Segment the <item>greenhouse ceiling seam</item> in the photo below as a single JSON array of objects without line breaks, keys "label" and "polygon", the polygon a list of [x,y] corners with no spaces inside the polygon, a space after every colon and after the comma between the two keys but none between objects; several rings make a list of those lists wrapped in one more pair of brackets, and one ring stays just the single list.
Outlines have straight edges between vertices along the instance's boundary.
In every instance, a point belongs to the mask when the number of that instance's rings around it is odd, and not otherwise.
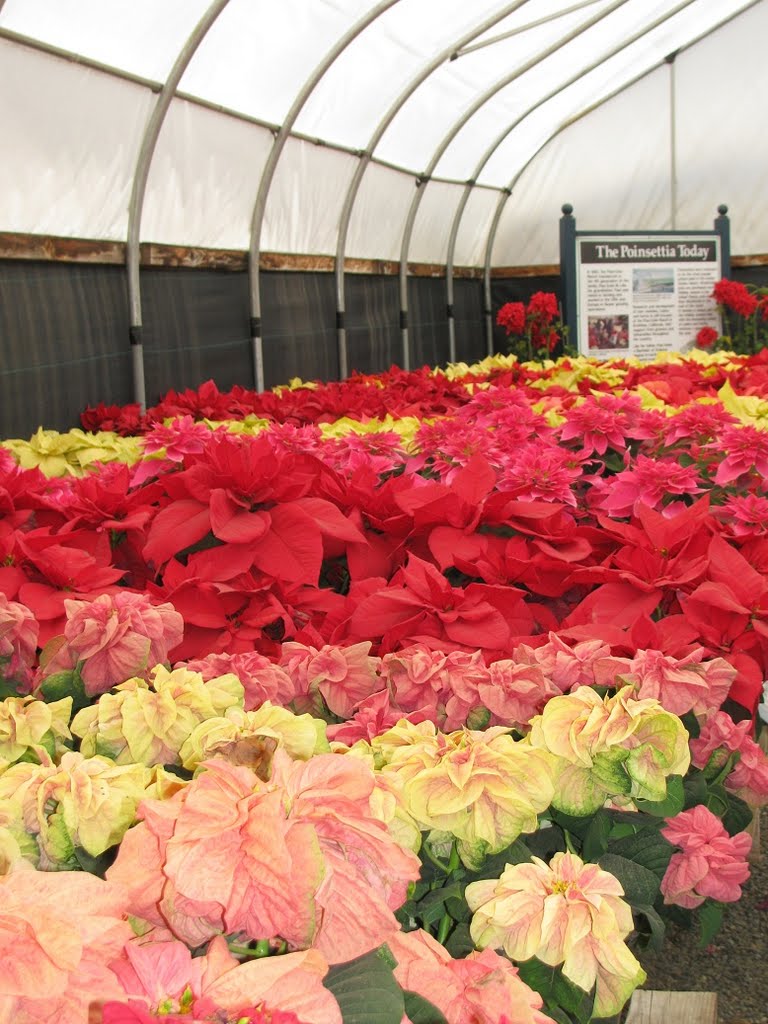
[{"label": "greenhouse ceiling seam", "polygon": [[[406,220],[401,246],[400,262],[401,268],[399,277],[401,316],[401,340],[404,353],[409,351],[407,316],[408,309],[407,264],[412,232],[421,202],[434,170],[453,140],[465,125],[492,97],[529,71],[539,63],[551,56],[626,3],[629,0],[614,0],[610,4],[561,37],[546,46],[482,93],[467,109],[446,134],[436,148],[423,175],[424,187],[419,188],[413,196]],[[455,325],[453,319],[453,290],[451,281],[446,307],[449,336],[449,358],[452,363],[456,360]],[[466,203],[478,174],[473,174],[465,184],[459,204]],[[456,216],[452,224],[457,225]]]},{"label": "greenhouse ceiling seam", "polygon": [[296,95],[273,142],[261,173],[252,212],[250,233],[248,266],[250,311],[250,332],[254,371],[254,383],[258,393],[264,390],[263,344],[261,322],[260,279],[259,267],[261,246],[261,235],[267,200],[277,165],[292,128],[305,104],[325,74],[341,54],[377,18],[400,0],[383,0],[352,25],[325,55]]},{"label": "greenhouse ceiling seam", "polygon": [[[415,76],[390,106],[381,119],[360,158],[345,195],[340,217],[337,237],[335,278],[336,284],[337,332],[340,376],[344,380],[348,375],[345,316],[344,262],[348,229],[358,190],[372,154],[381,138],[397,114],[420,85],[438,68],[449,61],[454,52],[491,28],[510,14],[524,5],[529,0],[514,0],[502,7],[492,16],[454,42],[431,59]],[[403,369],[409,369],[406,358]]]},{"label": "greenhouse ceiling seam", "polygon": [[[538,155],[564,131],[659,69],[667,60],[666,56],[598,100],[589,104],[580,111],[564,120],[536,149],[514,175],[508,186],[501,190],[495,213],[490,226],[486,242],[483,272],[484,314],[486,329],[487,353],[493,354],[493,328],[491,304],[491,258],[496,235],[503,211],[521,177]],[[693,47],[729,23],[765,0],[749,0],[744,6],[725,17],[677,48],[676,55]]]},{"label": "greenhouse ceiling seam", "polygon": [[582,0],[580,2],[525,23],[498,35],[462,48],[450,56],[454,60],[518,35],[545,24],[599,3],[602,0]]},{"label": "greenhouse ceiling seam", "polygon": [[146,394],[144,374],[142,332],[142,314],[140,284],[140,232],[144,199],[149,172],[157,141],[168,109],[177,87],[188,65],[210,28],[230,0],[213,0],[180,49],[147,122],[136,163],[129,204],[126,254],[130,321],[130,337],[134,378],[134,398],[143,411],[146,404]]}]

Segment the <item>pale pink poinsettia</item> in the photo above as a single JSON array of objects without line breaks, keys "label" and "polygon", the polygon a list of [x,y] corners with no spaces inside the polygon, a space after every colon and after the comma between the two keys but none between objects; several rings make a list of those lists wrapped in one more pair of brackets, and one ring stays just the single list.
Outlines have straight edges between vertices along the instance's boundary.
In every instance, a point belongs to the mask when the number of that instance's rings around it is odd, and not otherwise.
[{"label": "pale pink poinsettia", "polygon": [[265,656],[254,651],[230,654],[226,653],[212,654],[205,657],[184,663],[187,669],[200,673],[205,681],[227,674],[232,674],[238,677],[244,688],[244,710],[248,711],[257,709],[267,701],[284,706],[288,705],[296,694],[296,689],[290,677],[285,670]]},{"label": "pale pink poinsettia", "polygon": [[53,673],[74,668],[78,662],[82,662],[81,673],[86,692],[90,696],[101,694],[130,678],[143,675],[154,666],[168,660],[168,652],[181,642],[184,625],[182,617],[170,603],[154,605],[148,595],[124,591],[98,597],[92,601],[65,600],[66,622],[63,645],[43,669],[42,678]]},{"label": "pale pink poinsettia", "polygon": [[120,888],[84,872],[39,872],[22,862],[0,879],[0,1023],[12,1024],[82,1024],[102,1000],[120,998],[121,986],[107,966],[131,937],[132,931],[125,918],[125,895]]},{"label": "pale pink poinsettia", "polygon": [[633,928],[632,914],[618,879],[595,864],[586,864],[576,854],[556,853],[549,865],[536,857],[529,863],[507,865],[499,878],[469,883],[464,895],[473,914],[469,932],[478,948],[502,948],[515,961],[525,961],[534,956],[549,966],[561,965],[564,976],[588,993],[595,987],[594,1016],[601,1017],[619,1013],[633,990],[645,980],[645,973],[624,941]]},{"label": "pale pink poinsettia", "polygon": [[739,761],[725,779],[725,787],[754,807],[763,806],[768,800],[768,758],[750,734],[754,728],[750,719],[735,723],[725,711],[718,711],[704,723],[698,738],[691,741],[690,746],[693,764],[699,768],[704,768],[714,754],[723,765],[731,753],[739,752]]},{"label": "pale pink poinsettia", "polygon": [[33,679],[33,667],[36,657],[39,626],[33,614],[25,605],[9,600],[4,593],[0,592],[0,676],[15,682],[23,692],[27,692]]},{"label": "pale pink poinsettia", "polygon": [[[441,1011],[450,1024],[500,1024],[503,1020],[516,1024],[552,1024],[551,1018],[542,1011],[542,997],[522,981],[515,966],[492,950],[474,951],[462,959],[453,959],[443,946],[423,930],[397,935],[388,945],[397,962],[395,977],[404,990],[414,992],[430,1002]],[[405,1015],[401,1024],[408,1024],[410,1019]]]},{"label": "pale pink poinsettia", "polygon": [[746,859],[752,844],[752,837],[746,831],[730,836],[717,816],[703,805],[698,805],[667,820],[666,825],[661,831],[663,836],[682,851],[673,855],[661,884],[664,902],[691,909],[700,906],[707,897],[723,902],[735,902],[741,898],[741,884],[749,878],[750,872]]},{"label": "pale pink poinsettia", "polygon": [[356,705],[352,717],[345,722],[327,726],[327,736],[329,741],[349,747],[361,740],[369,741],[386,731],[404,718],[412,722],[431,720],[429,709],[423,708],[405,715],[402,711],[391,705],[388,690],[382,690],[368,696]]},{"label": "pale pink poinsettia", "polygon": [[283,750],[276,750],[267,782],[250,768],[215,759],[184,789],[164,801],[145,800],[139,809],[144,821],[127,833],[108,876],[129,889],[132,913],[158,926],[165,926],[190,946],[200,945],[218,933],[242,933],[253,939],[283,939],[292,950],[316,946],[330,962],[344,962],[378,945],[398,929],[392,911],[404,902],[409,882],[418,877],[420,864],[414,854],[397,846],[371,806],[376,781],[370,768],[358,759],[319,754],[307,762],[293,762]]},{"label": "pale pink poinsettia", "polygon": [[177,1014],[180,1022],[192,1024],[196,1021],[217,1022],[248,1018],[254,1024],[341,1024],[341,1015],[336,1000],[321,983],[329,967],[322,956],[315,950],[241,963],[231,954],[223,937],[219,936],[212,940],[204,955],[194,957],[183,943],[173,940],[150,941],[135,939],[126,944],[121,957],[111,962],[110,967],[123,986],[127,1003],[106,1005],[103,1024],[115,1024],[173,1020]]},{"label": "pale pink poinsettia", "polygon": [[454,651],[447,654],[444,666],[447,686],[443,695],[444,703],[444,714],[439,715],[440,728],[447,732],[460,728],[466,724],[468,717],[473,710],[483,704],[478,689],[490,681],[490,672],[484,661],[482,652],[478,650],[473,652]]},{"label": "pale pink poinsettia", "polygon": [[539,714],[547,700],[560,694],[561,690],[544,674],[538,665],[529,665],[506,659],[490,664],[488,681],[480,684],[478,690],[480,701],[494,716],[495,724],[526,727],[535,715]]},{"label": "pale pink poinsettia", "polygon": [[306,695],[310,700],[319,693],[332,713],[342,718],[351,718],[355,704],[377,690],[383,688],[383,683],[378,675],[379,658],[370,656],[371,642],[367,641],[344,647],[327,645],[319,649],[296,642],[283,643],[280,665],[291,679],[298,695]]},{"label": "pale pink poinsettia", "polygon": [[563,694],[583,685],[593,686],[595,682],[595,666],[611,654],[611,647],[600,640],[580,641],[571,646],[555,633],[550,631],[547,643],[534,649],[522,643],[514,651],[514,661],[530,665],[537,665]]},{"label": "pale pink poinsettia", "polygon": [[396,652],[384,654],[381,663],[381,674],[387,685],[393,704],[405,712],[411,712],[424,707],[432,708],[436,717],[438,701],[448,690],[448,675],[445,667],[447,656],[444,652],[432,649],[423,644],[414,644]]},{"label": "pale pink poinsettia", "polygon": [[716,711],[727,697],[738,671],[722,658],[707,659],[706,650],[699,648],[679,660],[656,650],[638,650],[632,658],[607,658],[596,666],[595,681],[598,685],[616,686],[619,676],[621,685],[629,684],[635,686],[637,699],[654,698],[668,711],[680,717],[692,709],[697,715],[706,715]]}]

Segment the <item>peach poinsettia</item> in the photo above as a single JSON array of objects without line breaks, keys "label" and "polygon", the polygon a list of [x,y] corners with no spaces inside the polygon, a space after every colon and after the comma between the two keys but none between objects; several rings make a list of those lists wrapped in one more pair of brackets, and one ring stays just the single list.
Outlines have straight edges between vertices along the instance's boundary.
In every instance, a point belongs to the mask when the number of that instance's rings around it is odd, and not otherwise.
[{"label": "peach poinsettia", "polygon": [[10,765],[22,759],[27,760],[33,757],[42,762],[58,757],[67,749],[66,742],[72,739],[69,727],[72,705],[72,696],[48,703],[27,696],[23,697],[9,697],[0,702],[0,774]]},{"label": "peach poinsettia", "polygon": [[661,885],[664,902],[691,909],[699,906],[708,898],[726,902],[735,902],[741,898],[741,884],[749,878],[750,870],[746,859],[752,845],[752,837],[745,831],[730,837],[719,818],[703,805],[698,805],[667,820],[661,834],[681,851],[672,856]]},{"label": "peach poinsettia", "polygon": [[633,927],[631,908],[623,899],[623,889],[615,877],[594,864],[585,864],[576,854],[556,853],[549,865],[536,857],[529,863],[507,865],[500,878],[474,882],[466,887],[465,897],[473,915],[470,927],[471,936],[479,948],[501,948],[515,961],[525,961],[534,956],[549,966],[562,965],[563,975],[588,993],[595,986],[594,1017],[605,1017],[619,1012],[635,988],[645,980],[645,973],[624,941]]},{"label": "peach poinsettia", "polygon": [[145,800],[139,811],[144,820],[125,836],[108,876],[129,888],[132,914],[166,928],[193,947],[220,933],[241,933],[251,939],[283,939],[292,950],[317,947],[330,962],[343,962],[376,947],[398,929],[392,911],[405,901],[408,884],[419,876],[419,858],[398,846],[372,811],[373,772],[359,759],[321,754],[306,762],[292,761],[284,751],[276,750],[267,782],[250,768],[216,758],[204,764],[201,773],[178,793],[163,801]]},{"label": "peach poinsettia", "polygon": [[103,1024],[175,1019],[193,1024],[195,1020],[216,1021],[250,1019],[255,1022],[294,1024],[341,1024],[341,1013],[334,997],[321,983],[329,967],[320,952],[313,950],[260,959],[242,964],[231,954],[223,937],[213,938],[203,956],[193,956],[184,944],[176,940],[133,940],[124,947],[121,957],[110,962],[109,966],[122,985],[127,1003],[106,1005]]},{"label": "peach poinsettia", "polygon": [[116,886],[84,872],[39,872],[28,866],[20,866],[0,878],[0,960],[4,966],[0,974],[0,1024],[81,1024],[89,1019],[89,1010],[97,1007],[103,999],[120,999],[122,988],[107,966],[131,937],[132,931],[125,918],[124,893]]},{"label": "peach poinsettia", "polygon": [[382,764],[381,771],[398,777],[406,810],[423,828],[448,832],[458,840],[458,852],[466,866],[479,867],[487,854],[501,851],[523,832],[534,832],[538,826],[538,815],[551,805],[554,791],[550,755],[514,740],[504,726],[481,731],[463,729],[447,734],[440,733],[431,722],[413,723],[404,720],[371,743]]},{"label": "peach poinsettia", "polygon": [[[471,953],[466,958],[453,959],[443,946],[422,930],[399,934],[387,943],[397,962],[394,974],[403,989],[417,994],[428,1000],[442,1012],[449,1024],[499,1024],[504,1020],[518,1024],[552,1024],[551,1019],[541,1010],[542,998],[519,978],[517,968],[506,959],[490,949]],[[409,1018],[405,1017],[402,1024],[408,1024]]]},{"label": "peach poinsettia", "polygon": [[569,694],[553,698],[531,724],[531,731],[526,739],[534,748],[554,754],[555,788],[553,806],[566,813],[581,816],[592,814],[610,800],[625,804],[636,799],[659,801],[665,797],[667,778],[672,775],[684,775],[690,764],[687,733],[679,718],[665,710],[656,699],[635,700],[633,687],[625,687],[612,696],[601,697],[592,687],[580,687]]},{"label": "peach poinsettia", "polygon": [[80,671],[86,692],[90,696],[102,693],[132,677],[144,673],[152,666],[167,661],[169,652],[181,642],[184,625],[182,617],[170,603],[154,605],[148,595],[126,590],[100,596],[91,601],[64,600],[67,619],[63,639],[56,652],[42,671],[42,677],[72,669],[81,662]]},{"label": "peach poinsettia", "polygon": [[221,716],[231,707],[243,707],[243,686],[237,677],[231,674],[204,680],[202,674],[179,666],[172,671],[159,664],[152,671],[148,680],[137,677],[129,679],[115,687],[115,692],[101,695],[96,703],[81,710],[73,719],[72,730],[81,740],[81,751],[87,755],[100,754],[111,757],[118,763],[166,764],[179,765],[181,747],[201,722]]}]

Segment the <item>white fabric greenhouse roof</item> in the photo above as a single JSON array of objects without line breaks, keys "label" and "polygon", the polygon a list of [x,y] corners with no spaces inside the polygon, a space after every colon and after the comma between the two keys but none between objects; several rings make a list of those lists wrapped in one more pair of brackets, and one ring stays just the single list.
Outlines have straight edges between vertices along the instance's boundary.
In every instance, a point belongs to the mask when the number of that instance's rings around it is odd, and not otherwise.
[{"label": "white fabric greenhouse roof", "polygon": [[110,240],[138,240],[182,245],[483,266],[490,232],[494,265],[557,263],[559,207],[572,202],[579,227],[602,229],[708,228],[721,202],[730,206],[733,253],[768,253],[768,134],[761,130],[768,69],[763,51],[768,32],[767,0],[381,0],[0,0],[0,96],[4,156],[0,164],[0,231]]}]

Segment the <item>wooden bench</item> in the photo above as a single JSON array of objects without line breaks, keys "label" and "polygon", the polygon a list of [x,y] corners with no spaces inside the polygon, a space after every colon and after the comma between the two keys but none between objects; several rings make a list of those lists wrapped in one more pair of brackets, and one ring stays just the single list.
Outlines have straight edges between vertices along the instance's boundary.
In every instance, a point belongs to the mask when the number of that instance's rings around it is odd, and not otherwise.
[{"label": "wooden bench", "polygon": [[638,990],[632,996],[625,1024],[717,1024],[717,994],[709,992],[679,992]]}]

